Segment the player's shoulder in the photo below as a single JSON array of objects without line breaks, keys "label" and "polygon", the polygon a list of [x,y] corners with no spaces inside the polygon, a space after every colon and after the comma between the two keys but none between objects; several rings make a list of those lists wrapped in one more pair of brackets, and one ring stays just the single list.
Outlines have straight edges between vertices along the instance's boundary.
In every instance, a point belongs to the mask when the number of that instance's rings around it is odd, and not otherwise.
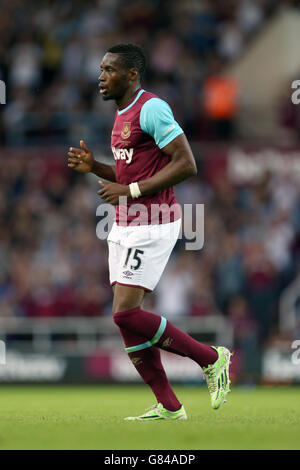
[{"label": "player's shoulder", "polygon": [[169,112],[172,110],[171,109],[168,103],[157,95],[151,92],[145,91],[142,95],[143,99],[141,105],[141,112],[144,113],[161,113],[165,111]]},{"label": "player's shoulder", "polygon": [[171,108],[168,103],[153,93],[146,92],[147,94],[144,98],[144,103],[140,111],[140,129],[152,136],[159,148],[162,148],[172,141],[174,138],[183,133],[183,130],[175,119]]},{"label": "player's shoulder", "polygon": [[143,89],[143,92],[141,96],[145,102],[153,98],[159,98],[156,94],[149,91]]},{"label": "player's shoulder", "polygon": [[148,106],[157,106],[165,104],[168,106],[169,106],[167,102],[163,99],[154,93],[144,90],[142,96],[144,104],[148,103],[147,107]]}]

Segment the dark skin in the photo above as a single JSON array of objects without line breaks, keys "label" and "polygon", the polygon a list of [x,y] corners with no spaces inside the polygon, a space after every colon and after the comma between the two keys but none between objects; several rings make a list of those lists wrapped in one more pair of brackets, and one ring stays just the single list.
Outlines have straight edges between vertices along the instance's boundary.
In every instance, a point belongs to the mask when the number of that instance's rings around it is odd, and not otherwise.
[{"label": "dark skin", "polygon": [[[197,169],[193,154],[185,135],[181,134],[165,147],[160,150],[170,158],[169,163],[157,173],[149,178],[138,182],[142,195],[150,195],[173,186],[188,178],[197,174]],[[140,87],[139,73],[136,68],[126,69],[119,55],[114,53],[106,53],[101,62],[101,73],[99,77],[99,90],[103,100],[115,100],[118,108],[124,108],[129,103],[136,92]],[[109,165],[98,162],[94,159],[93,153],[81,139],[79,148],[70,147],[68,154],[68,166],[78,172],[83,173],[91,172],[99,177],[111,182],[98,181],[102,188],[98,193],[106,202],[115,205],[119,204],[119,196],[126,196],[130,198],[129,185],[123,185],[116,183],[115,165]],[[116,284],[113,289],[114,294],[113,313],[119,312],[141,306],[145,297],[145,291],[141,288],[120,285]]]}]

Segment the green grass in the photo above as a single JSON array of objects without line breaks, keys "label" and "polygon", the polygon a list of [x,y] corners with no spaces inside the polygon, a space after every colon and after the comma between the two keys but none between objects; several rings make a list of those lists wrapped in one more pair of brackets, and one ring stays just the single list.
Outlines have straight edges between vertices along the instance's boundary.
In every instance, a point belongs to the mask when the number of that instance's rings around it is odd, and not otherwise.
[{"label": "green grass", "polygon": [[108,450],[125,449],[175,450],[196,449],[300,449],[300,388],[283,388],[277,387],[246,389],[235,387],[228,397],[228,402],[217,411],[210,408],[209,396],[206,387],[174,387],[189,416],[188,421],[176,422],[161,421],[151,422],[127,422],[122,420],[125,416],[139,414],[147,407],[154,403],[151,392],[144,386],[102,386],[53,386],[49,387],[25,386],[1,386],[0,436],[0,449],[104,449]]}]

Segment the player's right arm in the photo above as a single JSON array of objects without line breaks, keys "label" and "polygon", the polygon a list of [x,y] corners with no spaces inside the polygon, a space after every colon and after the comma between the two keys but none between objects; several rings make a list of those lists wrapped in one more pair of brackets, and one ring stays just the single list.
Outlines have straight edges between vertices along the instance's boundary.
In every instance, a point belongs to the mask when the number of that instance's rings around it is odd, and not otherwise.
[{"label": "player's right arm", "polygon": [[99,162],[94,159],[93,153],[90,149],[89,150],[82,139],[80,142],[80,149],[72,147],[69,149],[68,156],[68,167],[69,167],[81,173],[86,173],[91,172],[100,177],[106,180],[114,182],[116,181],[115,166],[113,165],[109,165]]}]

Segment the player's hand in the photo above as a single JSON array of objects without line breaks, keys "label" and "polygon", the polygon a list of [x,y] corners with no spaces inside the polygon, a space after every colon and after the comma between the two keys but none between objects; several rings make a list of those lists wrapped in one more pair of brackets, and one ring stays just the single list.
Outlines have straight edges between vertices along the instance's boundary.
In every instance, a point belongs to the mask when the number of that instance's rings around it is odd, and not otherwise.
[{"label": "player's hand", "polygon": [[129,186],[125,185],[122,185],[114,182],[110,183],[106,183],[99,180],[98,182],[102,187],[102,189],[98,191],[98,193],[104,200],[104,201],[113,205],[118,205],[119,203],[119,197],[122,196],[131,197],[130,193]]},{"label": "player's hand", "polygon": [[70,147],[68,154],[68,167],[69,167],[79,172],[84,173],[91,172],[94,164],[94,159],[92,151],[87,148],[83,140],[80,140],[80,145],[81,149]]}]

